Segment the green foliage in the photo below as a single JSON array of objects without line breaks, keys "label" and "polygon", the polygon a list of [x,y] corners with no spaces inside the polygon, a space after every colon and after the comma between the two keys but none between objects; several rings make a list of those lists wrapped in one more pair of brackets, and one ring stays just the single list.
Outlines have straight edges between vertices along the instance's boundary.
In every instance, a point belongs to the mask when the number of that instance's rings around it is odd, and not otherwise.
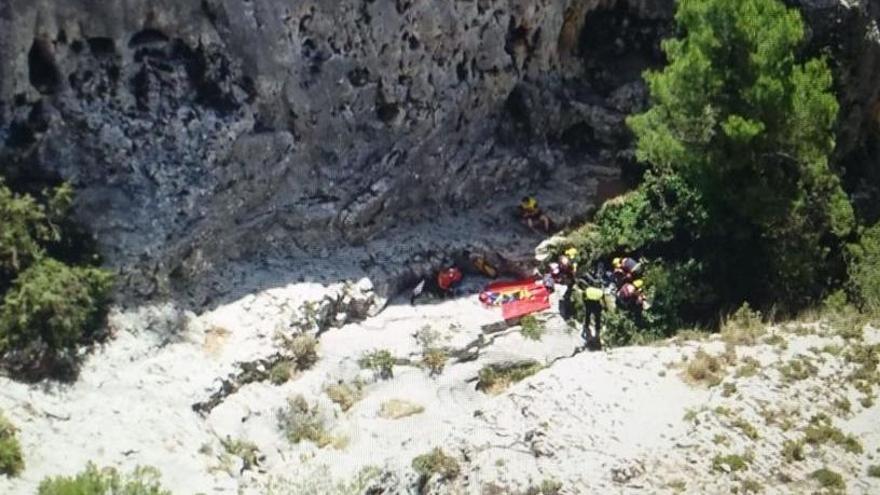
[{"label": "green foliage", "polygon": [[707,219],[707,215],[698,192],[676,175],[647,172],[639,189],[620,198],[607,202],[597,213],[595,221],[602,244],[594,247],[604,252],[612,252],[618,250],[629,252],[641,249],[651,244],[670,242],[677,239],[693,239],[693,234],[701,231]]},{"label": "green foliage", "polygon": [[440,448],[435,448],[431,452],[415,457],[412,462],[412,466],[416,473],[423,478],[427,479],[436,475],[443,479],[448,480],[455,479],[460,473],[460,467],[458,461],[453,457],[448,455]]},{"label": "green foliage", "polygon": [[0,177],[0,290],[2,305],[0,309],[0,354],[5,366],[15,372],[39,377],[49,373],[60,375],[70,372],[75,365],[78,346],[95,340],[106,315],[112,278],[109,273],[94,267],[69,265],[48,255],[59,250],[66,260],[76,260],[77,256],[70,240],[80,235],[67,217],[74,195],[69,185],[63,185],[50,192],[45,191],[40,198],[12,192]]},{"label": "green foliage", "polygon": [[432,377],[441,375],[449,358],[447,352],[440,348],[431,347],[424,349],[422,356],[422,363]]},{"label": "green foliage", "polygon": [[297,370],[302,371],[310,369],[318,361],[319,357],[317,353],[318,341],[314,336],[306,334],[299,334],[291,338],[284,340],[283,345],[284,349],[292,356],[292,363]]},{"label": "green foliage", "polygon": [[278,411],[279,425],[289,441],[295,444],[305,440],[313,442],[319,447],[324,447],[332,443],[335,439],[327,432],[327,422],[317,405],[311,405],[301,394],[288,399],[288,407]]},{"label": "green foliage", "polygon": [[364,369],[369,369],[379,374],[382,379],[389,379],[393,377],[393,368],[396,362],[394,357],[389,350],[382,349],[376,350],[366,353],[360,358],[359,363],[360,367]]},{"label": "green foliage", "polygon": [[486,392],[496,394],[501,392],[509,386],[535,374],[543,368],[541,364],[532,360],[510,363],[498,363],[486,365],[480,370],[478,375],[479,379],[477,385],[478,389]]},{"label": "green foliage", "polygon": [[73,358],[79,345],[88,342],[96,337],[105,317],[112,280],[112,276],[103,270],[87,267],[71,267],[50,258],[43,258],[21,273],[5,296],[0,311],[0,348],[17,353],[27,362],[38,362],[46,358]]},{"label": "green foliage", "polygon": [[540,341],[545,331],[544,324],[533,315],[527,315],[520,319],[521,333],[526,339],[537,341]]},{"label": "green foliage", "polygon": [[880,465],[872,465],[868,467],[867,472],[868,476],[871,477],[876,478],[880,478]]},{"label": "green foliage", "polygon": [[14,193],[6,187],[4,181],[0,177],[0,225],[4,226],[0,234],[0,280],[13,278],[16,273],[24,269],[41,256],[45,253],[41,244],[57,240],[58,232],[51,227],[46,214],[46,208],[29,195],[19,195]]},{"label": "green foliage", "polygon": [[20,444],[16,436],[17,429],[0,413],[0,475],[13,476],[17,476],[24,468],[24,462],[21,449]]},{"label": "green foliage", "polygon": [[860,241],[856,244],[849,247],[849,273],[852,293],[860,308],[871,314],[880,315],[880,223],[862,231]]},{"label": "green foliage", "polygon": [[747,469],[750,462],[751,462],[748,456],[743,456],[735,454],[731,454],[725,456],[717,455],[713,458],[712,465],[713,469],[717,471],[725,471],[734,472]]},{"label": "green foliage", "polygon": [[[646,72],[652,107],[626,121],[637,138],[637,158],[648,165],[641,185],[631,193],[603,205],[591,223],[572,234],[568,240],[579,247],[588,262],[635,251],[653,259],[645,275],[653,307],[628,323],[616,322],[615,340],[624,341],[629,333],[650,329],[663,335],[693,323],[717,323],[717,316],[750,300],[757,307],[791,312],[817,300],[840,278],[844,243],[856,227],[853,209],[828,161],[834,148],[834,129],[838,108],[827,63],[822,59],[800,60],[805,33],[800,14],[777,0],[695,0],[678,2],[676,21],[681,38],[665,40],[662,45],[669,63],[663,70]],[[880,277],[867,275],[877,264],[853,262],[851,268],[868,287]],[[859,254],[852,259],[871,259],[870,255]]]},{"label": "green foliage", "polygon": [[325,388],[325,392],[332,402],[340,406],[341,410],[344,412],[348,411],[357,402],[363,398],[364,394],[363,386],[359,381],[351,384],[343,382],[340,383],[332,384]]},{"label": "green foliage", "polygon": [[562,493],[563,485],[561,482],[551,479],[544,479],[539,486],[534,486],[527,489],[524,495],[559,495]]},{"label": "green foliage", "polygon": [[170,491],[163,489],[160,484],[160,473],[152,467],[138,467],[129,475],[122,475],[116,470],[112,468],[106,468],[99,470],[94,464],[89,463],[84,471],[72,477],[61,476],[44,479],[40,484],[38,490],[38,495],[171,495]]},{"label": "green foliage", "polygon": [[811,473],[810,478],[815,480],[824,488],[838,490],[845,490],[846,486],[844,479],[840,474],[827,468],[821,468]]},{"label": "green foliage", "polygon": [[804,449],[804,440],[786,440],[783,442],[782,453],[783,458],[787,463],[798,462],[805,460],[806,456]]},{"label": "green foliage", "polygon": [[856,437],[844,434],[841,430],[833,426],[832,420],[827,415],[819,414],[812,417],[809,424],[804,431],[804,441],[809,444],[816,446],[832,443],[841,447],[847,452],[855,454],[863,454],[864,448]]},{"label": "green foliage", "polygon": [[264,458],[256,444],[247,440],[237,439],[234,440],[228,437],[225,439],[221,439],[221,443],[225,451],[229,454],[240,458],[242,462],[242,471],[249,470],[259,466],[259,464]]}]

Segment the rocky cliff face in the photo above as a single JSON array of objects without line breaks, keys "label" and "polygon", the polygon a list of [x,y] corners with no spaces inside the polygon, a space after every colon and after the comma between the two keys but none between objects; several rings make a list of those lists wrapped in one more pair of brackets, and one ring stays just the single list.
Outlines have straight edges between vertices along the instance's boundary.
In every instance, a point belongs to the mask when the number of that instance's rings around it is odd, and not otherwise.
[{"label": "rocky cliff face", "polygon": [[[146,296],[160,291],[157,280],[191,281],[223,260],[272,251],[312,253],[328,245],[362,241],[401,221],[427,218],[449,208],[481,206],[497,192],[521,191],[550,177],[560,166],[580,167],[594,159],[615,167],[628,156],[624,116],[646,104],[640,71],[662,62],[658,39],[669,32],[672,0],[522,0],[454,2],[363,0],[280,2],[272,0],[123,0],[108,4],[86,1],[7,0],[0,5],[0,153],[6,176],[18,178],[62,177],[79,188],[78,216],[94,231],[108,260],[131,275],[127,285]],[[845,92],[846,151],[864,146],[865,127],[877,120],[868,103],[877,102],[876,85],[869,84],[880,65],[874,8],[868,3],[802,1],[819,39],[839,37],[842,50],[865,55],[839,64]]]},{"label": "rocky cliff face", "polygon": [[[84,1],[7,1],[0,8],[0,138],[7,175],[49,173],[73,181],[80,191],[78,215],[94,230],[110,262],[161,278],[169,273],[188,279],[221,259],[275,248],[308,251],[345,240],[356,242],[404,219],[423,217],[446,207],[464,208],[480,203],[497,191],[525,187],[565,161],[558,148],[525,138],[582,134],[608,144],[624,139],[623,110],[642,101],[643,91],[619,88],[638,79],[641,61],[634,61],[627,78],[604,81],[601,93],[582,88],[570,92],[566,78],[580,78],[586,62],[580,56],[581,31],[589,12],[599,8],[619,23],[630,17],[650,20],[669,19],[670,1],[527,0],[456,2],[368,0],[325,2],[128,0],[107,5]],[[625,28],[614,50],[596,47],[607,61],[624,50]],[[549,116],[534,111],[536,104],[550,108]],[[647,31],[637,36],[656,41]],[[146,282],[143,293],[156,290]]]}]

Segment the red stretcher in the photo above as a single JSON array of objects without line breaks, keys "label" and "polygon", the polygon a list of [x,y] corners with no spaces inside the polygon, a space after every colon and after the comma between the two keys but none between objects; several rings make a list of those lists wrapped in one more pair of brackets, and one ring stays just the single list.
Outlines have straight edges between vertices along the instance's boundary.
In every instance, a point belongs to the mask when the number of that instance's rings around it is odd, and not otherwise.
[{"label": "red stretcher", "polygon": [[526,315],[550,309],[550,294],[541,280],[529,279],[515,281],[503,282],[497,282],[489,285],[480,294],[480,301],[489,306],[501,306],[503,318],[507,320],[519,318]]}]

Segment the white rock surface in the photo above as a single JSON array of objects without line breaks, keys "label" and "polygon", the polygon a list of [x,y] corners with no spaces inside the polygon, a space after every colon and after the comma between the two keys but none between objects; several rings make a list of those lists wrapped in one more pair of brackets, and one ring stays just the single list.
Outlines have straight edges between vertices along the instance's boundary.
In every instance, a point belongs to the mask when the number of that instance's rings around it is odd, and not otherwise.
[{"label": "white rock surface", "polygon": [[[540,343],[523,338],[516,327],[484,337],[487,343],[475,361],[459,363],[452,359],[437,379],[413,365],[395,365],[393,380],[378,380],[356,364],[363,352],[386,348],[402,361],[419,362],[421,350],[413,335],[427,325],[439,333],[438,345],[461,350],[482,335],[481,326],[501,319],[497,311],[483,308],[474,296],[412,307],[397,300],[379,315],[321,334],[318,364],[280,387],[261,381],[245,385],[202,418],[191,407],[217,390],[219,380],[239,370],[236,363],[264,358],[276,352],[275,331],[288,331],[292,317],[306,301],[319,301],[344,289],[301,282],[250,295],[201,315],[181,313],[168,305],[114,313],[110,319],[117,338],[90,356],[78,381],[72,385],[27,385],[0,379],[0,407],[19,428],[27,467],[19,479],[0,478],[0,494],[31,494],[44,476],[79,472],[88,460],[128,470],[140,464],[160,468],[164,484],[176,494],[215,493],[265,494],[271,486],[278,493],[358,493],[335,485],[373,468],[390,493],[416,493],[411,460],[439,446],[460,460],[464,476],[448,484],[428,483],[430,493],[511,493],[521,493],[549,478],[563,482],[563,493],[663,493],[681,479],[688,493],[727,493],[746,479],[756,479],[775,493],[798,493],[814,489],[808,473],[827,464],[845,476],[851,493],[878,493],[879,481],[864,474],[880,444],[878,407],[860,407],[857,394],[840,380],[849,370],[843,360],[823,353],[824,365],[810,349],[844,341],[834,336],[786,334],[787,350],[767,344],[737,348],[739,360],[752,355],[764,365],[759,376],[735,379],[737,394],[723,398],[720,387],[707,388],[688,385],[680,377],[680,362],[701,346],[715,354],[724,350],[720,342],[657,345],[571,355],[579,339],[556,315],[545,315],[547,331]],[[832,446],[811,451],[806,461],[790,467],[778,459],[783,439],[800,437],[805,420],[826,408],[839,393],[851,397],[852,413],[834,419],[835,425],[861,439],[865,455],[848,454]],[[309,442],[291,446],[278,427],[277,412],[296,393],[328,410],[331,434],[348,440],[344,448],[318,448]],[[486,363],[533,358],[550,366],[495,397],[475,390],[476,374]],[[325,385],[360,378],[365,379],[365,397],[344,413],[324,395]],[[256,469],[241,472],[239,461],[223,453],[220,438],[253,441],[264,457]],[[793,384],[783,383],[775,367],[798,355],[811,355],[819,367],[816,376]],[[764,425],[759,412],[769,404],[800,411],[800,423],[789,432]],[[750,448],[757,459],[744,474],[713,471],[711,464],[715,454],[741,453]],[[401,398],[425,406],[423,413],[394,421],[377,416],[382,402]],[[730,427],[730,420],[712,412],[721,405],[758,427],[762,437],[752,442]],[[715,436],[722,432],[730,438],[730,446],[716,445]],[[775,480],[782,470],[795,481],[787,485]],[[682,419],[693,410],[700,424]],[[867,342],[880,338],[874,331],[867,333]]]}]

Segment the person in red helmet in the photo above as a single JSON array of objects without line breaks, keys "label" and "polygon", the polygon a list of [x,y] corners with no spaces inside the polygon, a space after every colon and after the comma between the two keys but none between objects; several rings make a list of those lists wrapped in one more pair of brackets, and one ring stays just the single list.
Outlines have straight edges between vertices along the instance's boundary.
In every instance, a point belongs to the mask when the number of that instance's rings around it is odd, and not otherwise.
[{"label": "person in red helmet", "polygon": [[422,296],[427,288],[429,292],[434,294],[438,297],[449,297],[454,295],[456,286],[462,281],[463,275],[460,269],[455,266],[450,266],[439,271],[434,279],[422,279],[414,289],[410,298],[410,305],[415,304],[416,300]]},{"label": "person in red helmet", "polygon": [[640,279],[626,283],[617,290],[617,300],[620,307],[641,310],[645,308],[645,307],[644,282]]},{"label": "person in red helmet", "polygon": [[453,266],[440,271],[437,276],[437,286],[441,294],[446,297],[453,295],[455,286],[456,286],[462,281],[463,277],[462,272],[457,267]]}]

